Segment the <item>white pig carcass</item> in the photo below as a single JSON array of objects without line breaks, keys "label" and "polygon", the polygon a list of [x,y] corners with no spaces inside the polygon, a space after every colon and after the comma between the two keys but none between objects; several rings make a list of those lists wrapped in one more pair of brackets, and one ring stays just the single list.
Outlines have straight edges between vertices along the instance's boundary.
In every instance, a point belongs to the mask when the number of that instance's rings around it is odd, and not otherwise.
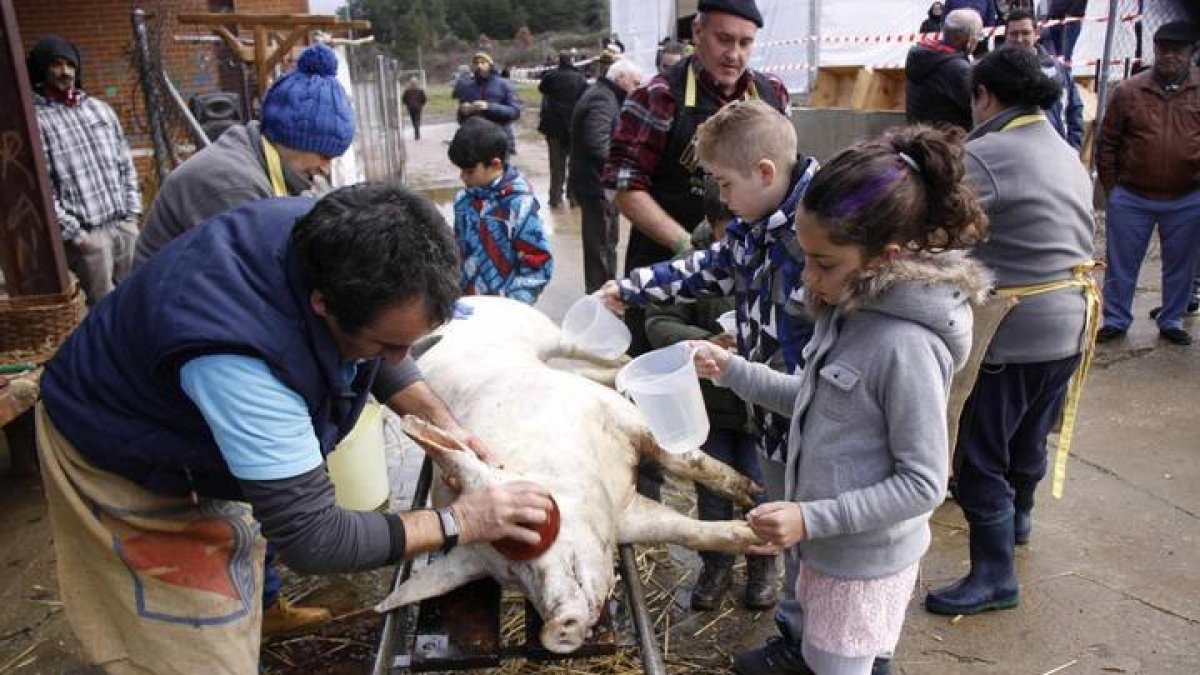
[{"label": "white pig carcass", "polygon": [[[583,643],[614,585],[614,555],[617,543],[674,543],[694,549],[737,553],[758,541],[744,521],[700,522],[635,493],[635,473],[639,457],[649,457],[679,476],[704,483],[746,506],[756,485],[698,450],[678,455],[667,454],[653,440],[643,416],[634,405],[607,386],[575,372],[552,367],[546,362],[555,357],[581,357],[560,344],[560,330],[549,318],[525,304],[496,297],[468,297],[459,302],[471,316],[453,320],[427,339],[418,361],[427,381],[463,424],[484,440],[503,468],[487,466],[471,454],[437,442],[437,430],[424,429],[415,419],[406,419],[406,431],[415,436],[432,433],[422,445],[444,474],[449,474],[464,492],[517,479],[533,481],[550,490],[562,516],[559,537],[542,556],[527,562],[511,562],[489,544],[462,545],[418,571],[376,607],[380,612],[439,595],[486,575],[523,590],[545,620],[540,640],[549,651],[571,653]],[[610,382],[617,363],[594,363],[588,376]]]}]

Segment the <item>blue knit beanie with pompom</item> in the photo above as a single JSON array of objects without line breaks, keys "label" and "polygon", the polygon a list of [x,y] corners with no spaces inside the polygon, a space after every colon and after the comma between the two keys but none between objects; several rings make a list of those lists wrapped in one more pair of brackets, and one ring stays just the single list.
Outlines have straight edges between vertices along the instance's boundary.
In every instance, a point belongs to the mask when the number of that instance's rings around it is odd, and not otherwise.
[{"label": "blue knit beanie with pompom", "polygon": [[329,157],[338,157],[345,153],[353,140],[355,128],[354,115],[350,102],[336,76],[338,62],[335,53],[324,45],[316,44],[305,49],[298,60],[296,69],[277,80],[269,89],[263,101],[261,116],[261,131],[266,138],[275,143],[297,150],[317,153]]}]

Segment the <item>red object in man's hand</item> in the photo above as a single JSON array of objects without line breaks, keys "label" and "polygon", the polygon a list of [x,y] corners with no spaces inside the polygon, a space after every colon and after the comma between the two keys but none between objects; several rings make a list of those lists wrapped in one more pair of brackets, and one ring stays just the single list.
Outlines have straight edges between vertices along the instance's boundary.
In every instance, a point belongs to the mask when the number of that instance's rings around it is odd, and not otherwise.
[{"label": "red object in man's hand", "polygon": [[492,546],[509,560],[518,561],[529,561],[541,556],[556,541],[560,527],[560,513],[556,501],[551,497],[552,507],[547,513],[547,519],[533,530],[539,534],[540,538],[538,544],[532,545],[512,539],[503,539],[492,542]]}]

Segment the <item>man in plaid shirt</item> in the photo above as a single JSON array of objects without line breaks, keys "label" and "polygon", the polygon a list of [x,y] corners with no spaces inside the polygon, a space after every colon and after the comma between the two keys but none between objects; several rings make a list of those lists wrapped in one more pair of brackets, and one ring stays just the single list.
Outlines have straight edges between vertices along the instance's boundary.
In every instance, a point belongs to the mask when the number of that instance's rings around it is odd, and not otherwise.
[{"label": "man in plaid shirt", "polygon": [[27,63],[31,82],[35,89],[34,104],[53,188],[55,211],[65,245],[68,263],[77,276],[91,307],[129,273],[137,234],[137,225],[142,209],[135,168],[117,116],[108,104],[89,96],[81,88],[81,56],[75,45],[57,36],[46,36],[39,40],[30,53]]}]

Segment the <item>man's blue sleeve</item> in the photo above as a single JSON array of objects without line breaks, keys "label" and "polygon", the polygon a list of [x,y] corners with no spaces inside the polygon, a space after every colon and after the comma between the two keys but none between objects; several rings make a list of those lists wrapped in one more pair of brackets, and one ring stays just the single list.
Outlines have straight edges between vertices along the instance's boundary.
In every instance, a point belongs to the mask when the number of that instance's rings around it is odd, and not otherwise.
[{"label": "man's blue sleeve", "polygon": [[298,476],[319,467],[323,461],[306,403],[298,393],[289,388],[273,374],[263,360],[246,356],[221,354],[197,357],[187,362],[181,369],[181,383],[184,390],[202,412],[233,475],[242,480],[277,480]]}]

